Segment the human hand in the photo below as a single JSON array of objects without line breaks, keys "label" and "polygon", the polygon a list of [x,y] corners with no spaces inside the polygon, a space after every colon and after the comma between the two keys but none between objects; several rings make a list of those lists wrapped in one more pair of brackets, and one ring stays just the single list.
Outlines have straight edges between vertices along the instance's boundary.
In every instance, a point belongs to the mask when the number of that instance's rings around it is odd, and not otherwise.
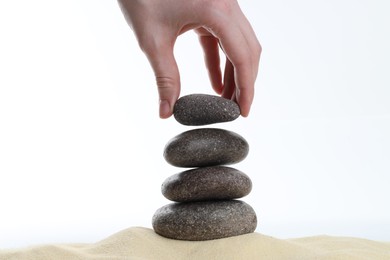
[{"label": "human hand", "polygon": [[[205,61],[211,83],[214,90],[223,97],[235,100],[239,104],[242,116],[248,116],[254,96],[254,85],[257,75],[261,51],[261,46],[250,24],[242,12],[236,0],[188,0],[184,1],[176,0],[118,0],[120,7],[135,35],[141,48],[146,55],[151,65],[155,75],[160,99],[159,113],[161,118],[167,118],[172,115],[173,107],[180,94],[180,76],[173,52],[174,45],[178,36],[187,31],[193,29],[197,33],[205,55]],[[223,78],[220,66],[219,46],[223,50],[226,56],[226,60]]]}]

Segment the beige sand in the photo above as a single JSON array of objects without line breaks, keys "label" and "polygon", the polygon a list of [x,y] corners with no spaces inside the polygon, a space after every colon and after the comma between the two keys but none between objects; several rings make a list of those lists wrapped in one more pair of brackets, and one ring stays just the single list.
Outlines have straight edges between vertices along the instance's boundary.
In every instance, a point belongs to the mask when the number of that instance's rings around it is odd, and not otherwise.
[{"label": "beige sand", "polygon": [[242,260],[259,259],[359,259],[371,259],[380,260],[390,259],[390,243],[379,242],[355,238],[334,237],[324,236],[285,240],[278,239],[256,233],[216,240],[199,242],[179,241],[164,238],[156,234],[149,228],[133,227],[120,232],[94,244],[47,245],[21,249],[0,251],[0,259],[15,259],[19,260],[30,259],[44,260],[49,259],[106,259],[110,260],[119,259],[139,260],[144,259],[168,260],[183,259],[200,259],[204,260],[221,259],[238,259]]}]

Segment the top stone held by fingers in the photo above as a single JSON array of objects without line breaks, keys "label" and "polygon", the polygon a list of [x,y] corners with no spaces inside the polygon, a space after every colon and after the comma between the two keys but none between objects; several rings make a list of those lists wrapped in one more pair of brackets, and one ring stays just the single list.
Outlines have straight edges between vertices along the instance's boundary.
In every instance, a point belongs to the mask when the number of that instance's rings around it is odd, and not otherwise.
[{"label": "top stone held by fingers", "polygon": [[173,115],[178,122],[184,125],[193,126],[199,126],[232,121],[236,119],[240,116],[240,109],[237,103],[231,100],[221,97],[212,95],[202,94],[192,94],[179,98],[176,102],[173,111]]}]

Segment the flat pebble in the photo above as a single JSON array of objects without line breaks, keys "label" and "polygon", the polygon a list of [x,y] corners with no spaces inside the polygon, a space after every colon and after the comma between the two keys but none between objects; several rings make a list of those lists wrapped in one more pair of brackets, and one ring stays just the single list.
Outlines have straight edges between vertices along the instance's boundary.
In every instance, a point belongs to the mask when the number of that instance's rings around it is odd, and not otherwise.
[{"label": "flat pebble", "polygon": [[157,210],[153,217],[152,222],[153,227],[156,233],[164,237],[181,240],[199,241],[223,238],[245,234],[254,232],[257,225],[257,217],[252,207],[242,201],[236,200],[224,200],[222,201],[207,201],[201,202],[173,203],[166,205]]},{"label": "flat pebble", "polygon": [[249,177],[241,171],[230,167],[222,166],[214,166],[212,167],[204,167],[188,170],[168,177],[162,184],[162,193],[167,199],[178,202],[184,202],[210,200],[224,200],[241,198],[249,194],[252,188],[252,183]]},{"label": "flat pebble", "polygon": [[217,96],[204,94],[191,94],[180,98],[176,101],[173,112],[175,119],[180,123],[184,125],[193,125],[191,126],[205,125],[217,123],[232,121],[239,117],[240,113],[240,109],[237,103],[231,100]]},{"label": "flat pebble", "polygon": [[249,151],[249,146],[246,140],[241,136],[234,132],[222,129],[212,128],[200,128],[183,132],[170,140],[165,147],[164,152],[164,157],[168,163],[174,166],[181,167],[201,167],[233,164],[242,161],[247,155]]}]

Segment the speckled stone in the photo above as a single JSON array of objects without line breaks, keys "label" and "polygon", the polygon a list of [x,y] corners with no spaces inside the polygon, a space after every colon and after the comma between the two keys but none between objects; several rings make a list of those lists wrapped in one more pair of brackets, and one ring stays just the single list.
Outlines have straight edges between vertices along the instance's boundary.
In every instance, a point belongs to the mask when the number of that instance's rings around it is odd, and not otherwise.
[{"label": "speckled stone", "polygon": [[200,94],[191,94],[180,98],[176,101],[173,112],[175,119],[180,123],[184,125],[190,125],[194,126],[205,125],[224,122],[232,121],[239,117],[240,113],[240,109],[237,103],[231,100],[217,96],[212,95]]},{"label": "speckled stone", "polygon": [[247,155],[249,151],[249,146],[246,140],[241,136],[231,131],[214,128],[202,128],[187,131],[180,134],[170,140],[165,147],[164,152],[164,157],[168,163],[174,166],[181,167],[201,167],[233,164],[242,161]]},{"label": "speckled stone", "polygon": [[167,199],[178,202],[184,202],[210,200],[224,200],[241,198],[249,194],[252,188],[252,183],[249,177],[241,171],[230,167],[222,166],[215,166],[211,167],[204,167],[188,170],[168,177],[163,183],[161,189],[163,194]]},{"label": "speckled stone", "polygon": [[173,203],[166,205],[157,210],[152,219],[152,224],[155,232],[164,237],[181,240],[201,241],[228,237],[251,233],[256,229],[257,223],[257,217],[252,207],[242,201],[236,200],[225,200],[221,201],[207,201],[201,202]]}]

